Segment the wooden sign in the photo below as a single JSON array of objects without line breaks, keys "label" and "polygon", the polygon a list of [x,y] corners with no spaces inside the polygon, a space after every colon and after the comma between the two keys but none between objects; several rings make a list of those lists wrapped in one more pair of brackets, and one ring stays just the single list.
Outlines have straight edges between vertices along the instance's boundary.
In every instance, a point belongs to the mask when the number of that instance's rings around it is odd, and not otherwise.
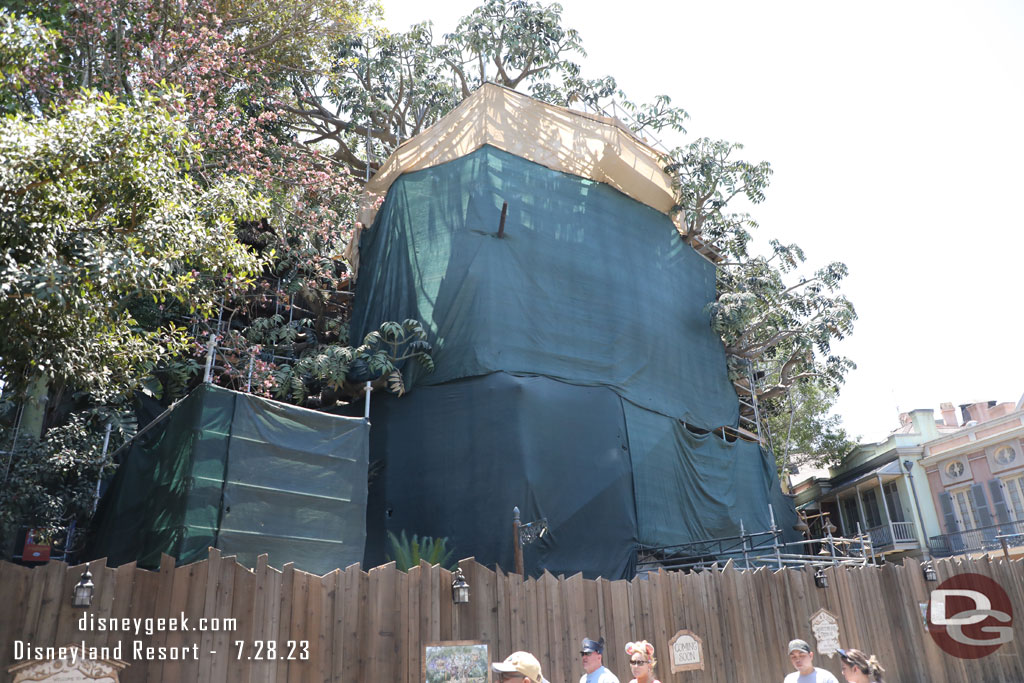
[{"label": "wooden sign", "polygon": [[483,641],[443,641],[425,644],[423,663],[423,680],[427,683],[444,683],[450,681],[459,681],[465,683],[487,683],[490,679],[490,663],[487,643]]},{"label": "wooden sign", "polygon": [[817,644],[817,652],[831,658],[839,647],[839,628],[837,618],[826,610],[822,608],[811,617],[810,622],[812,631]]},{"label": "wooden sign", "polygon": [[[8,672],[13,675],[13,683],[119,683],[119,672],[126,667],[128,663],[115,659],[90,660],[81,658],[80,649],[74,645],[55,649],[68,654],[62,658],[47,660],[32,660],[20,663],[8,668]],[[72,655],[71,650],[76,650]]]},{"label": "wooden sign", "polygon": [[669,640],[669,647],[671,659],[670,666],[672,673],[694,670],[704,670],[704,666],[702,640],[690,630],[680,630]]}]

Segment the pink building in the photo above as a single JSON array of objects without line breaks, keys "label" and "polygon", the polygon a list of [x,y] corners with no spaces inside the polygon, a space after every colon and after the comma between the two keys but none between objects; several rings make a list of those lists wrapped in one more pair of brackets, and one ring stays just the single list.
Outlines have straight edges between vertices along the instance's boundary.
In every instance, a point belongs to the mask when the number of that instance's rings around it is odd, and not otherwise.
[{"label": "pink building", "polygon": [[797,508],[809,513],[825,513],[848,538],[863,532],[870,536],[875,554],[893,562],[907,556],[943,556],[999,550],[1004,536],[1013,554],[1024,554],[1024,397],[1017,403],[984,402],[960,405],[960,417],[951,403],[940,404],[941,420],[932,409],[917,409],[900,415],[900,426],[878,443],[861,443],[849,452],[838,466],[825,470],[804,466],[790,479]]},{"label": "pink building", "polygon": [[[1000,548],[1000,536],[1008,536],[1010,546],[1024,546],[1024,396],[1017,404],[988,402],[961,406],[963,425],[958,431],[924,443],[920,463],[926,474],[941,533],[928,539],[932,554],[944,555]],[[956,425],[956,416],[951,404],[942,404],[943,423]]]}]

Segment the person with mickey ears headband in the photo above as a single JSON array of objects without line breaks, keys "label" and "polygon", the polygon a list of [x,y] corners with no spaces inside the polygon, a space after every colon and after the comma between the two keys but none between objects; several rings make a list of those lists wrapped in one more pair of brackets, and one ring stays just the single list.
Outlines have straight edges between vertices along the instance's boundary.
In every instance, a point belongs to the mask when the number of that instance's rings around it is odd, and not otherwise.
[{"label": "person with mickey ears headband", "polygon": [[631,673],[633,677],[630,683],[661,683],[653,677],[657,661],[654,656],[654,646],[645,640],[635,642],[627,643],[625,647],[625,652],[628,656]]},{"label": "person with mickey ears headband", "polygon": [[851,648],[846,650],[837,648],[836,652],[840,655],[842,674],[848,683],[884,683],[882,675],[885,671],[880,665],[875,655],[869,655],[859,650]]},{"label": "person with mickey ears headband", "polygon": [[603,666],[604,637],[596,641],[587,638],[583,639],[581,647],[581,655],[583,667],[586,673],[580,678],[580,683],[620,683],[618,678],[609,670]]},{"label": "person with mickey ears headband", "polygon": [[505,681],[512,683],[549,683],[543,677],[540,664],[536,657],[530,653],[523,651],[517,651],[508,656],[503,662],[492,663],[491,668],[496,675],[493,683],[501,683]]},{"label": "person with mickey ears headband", "polygon": [[790,641],[787,649],[790,661],[796,670],[785,677],[784,683],[839,683],[835,676],[830,672],[813,666],[813,653],[811,647],[805,640],[795,639]]}]

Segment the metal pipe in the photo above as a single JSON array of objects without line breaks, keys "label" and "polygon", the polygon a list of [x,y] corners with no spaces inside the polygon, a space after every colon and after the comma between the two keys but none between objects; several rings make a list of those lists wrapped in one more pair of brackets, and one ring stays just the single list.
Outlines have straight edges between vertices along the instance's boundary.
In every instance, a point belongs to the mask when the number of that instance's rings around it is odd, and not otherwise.
[{"label": "metal pipe", "polygon": [[370,397],[372,389],[371,381],[367,381],[365,388],[364,420],[369,421],[370,413]]},{"label": "metal pipe", "polygon": [[8,455],[3,482],[5,484],[8,478],[10,469],[14,458],[17,440],[24,410],[24,401],[19,405],[19,409],[15,421],[13,436],[10,449]]},{"label": "metal pipe", "polygon": [[517,505],[513,510],[513,521],[512,525],[513,529],[514,571],[521,576],[524,576],[524,571],[523,550],[520,535],[520,528],[521,524],[520,517],[520,511]]},{"label": "metal pipe", "polygon": [[779,569],[782,569],[782,564],[779,547],[778,536],[778,528],[776,525],[773,507],[769,504],[770,517],[771,521],[771,529],[773,536],[773,546]]},{"label": "metal pipe", "polygon": [[106,463],[106,459],[109,443],[110,435],[112,428],[112,423],[108,422],[106,428],[102,450],[101,459],[100,471],[97,482],[92,507],[92,513],[94,514],[97,508],[99,499],[102,480],[102,468]]},{"label": "metal pipe", "polygon": [[912,460],[903,461],[903,467],[910,484],[917,514],[918,515],[919,531],[918,539],[923,553],[926,559],[931,559],[930,550],[925,541],[926,537],[922,512],[916,491],[916,488],[912,471],[914,464]]},{"label": "metal pipe", "polygon": [[210,383],[212,380],[212,375],[213,361],[215,353],[216,337],[215,333],[211,332],[208,344],[204,378],[204,383]]},{"label": "metal pipe", "polygon": [[749,569],[749,562],[747,544],[747,540],[745,535],[745,531],[743,521],[741,518],[740,523],[740,533],[741,537],[745,568]]},{"label": "metal pipe", "polygon": [[246,393],[251,393],[251,383],[253,371],[255,354],[251,354],[249,364],[247,382],[246,389]]},{"label": "metal pipe", "polygon": [[503,202],[500,218],[499,226],[497,234],[498,238],[503,238],[506,218],[507,216],[508,204],[507,202]]}]

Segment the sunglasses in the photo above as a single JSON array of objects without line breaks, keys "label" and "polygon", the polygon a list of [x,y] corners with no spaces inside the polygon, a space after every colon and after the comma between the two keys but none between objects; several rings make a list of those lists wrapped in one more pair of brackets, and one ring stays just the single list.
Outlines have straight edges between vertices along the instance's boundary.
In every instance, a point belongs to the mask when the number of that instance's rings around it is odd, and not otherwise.
[{"label": "sunglasses", "polygon": [[581,657],[585,657],[589,655],[596,654],[595,652],[585,651],[581,651],[580,653]]},{"label": "sunglasses", "polygon": [[648,662],[645,660],[631,660],[630,663],[631,666],[639,666],[646,665]]}]

